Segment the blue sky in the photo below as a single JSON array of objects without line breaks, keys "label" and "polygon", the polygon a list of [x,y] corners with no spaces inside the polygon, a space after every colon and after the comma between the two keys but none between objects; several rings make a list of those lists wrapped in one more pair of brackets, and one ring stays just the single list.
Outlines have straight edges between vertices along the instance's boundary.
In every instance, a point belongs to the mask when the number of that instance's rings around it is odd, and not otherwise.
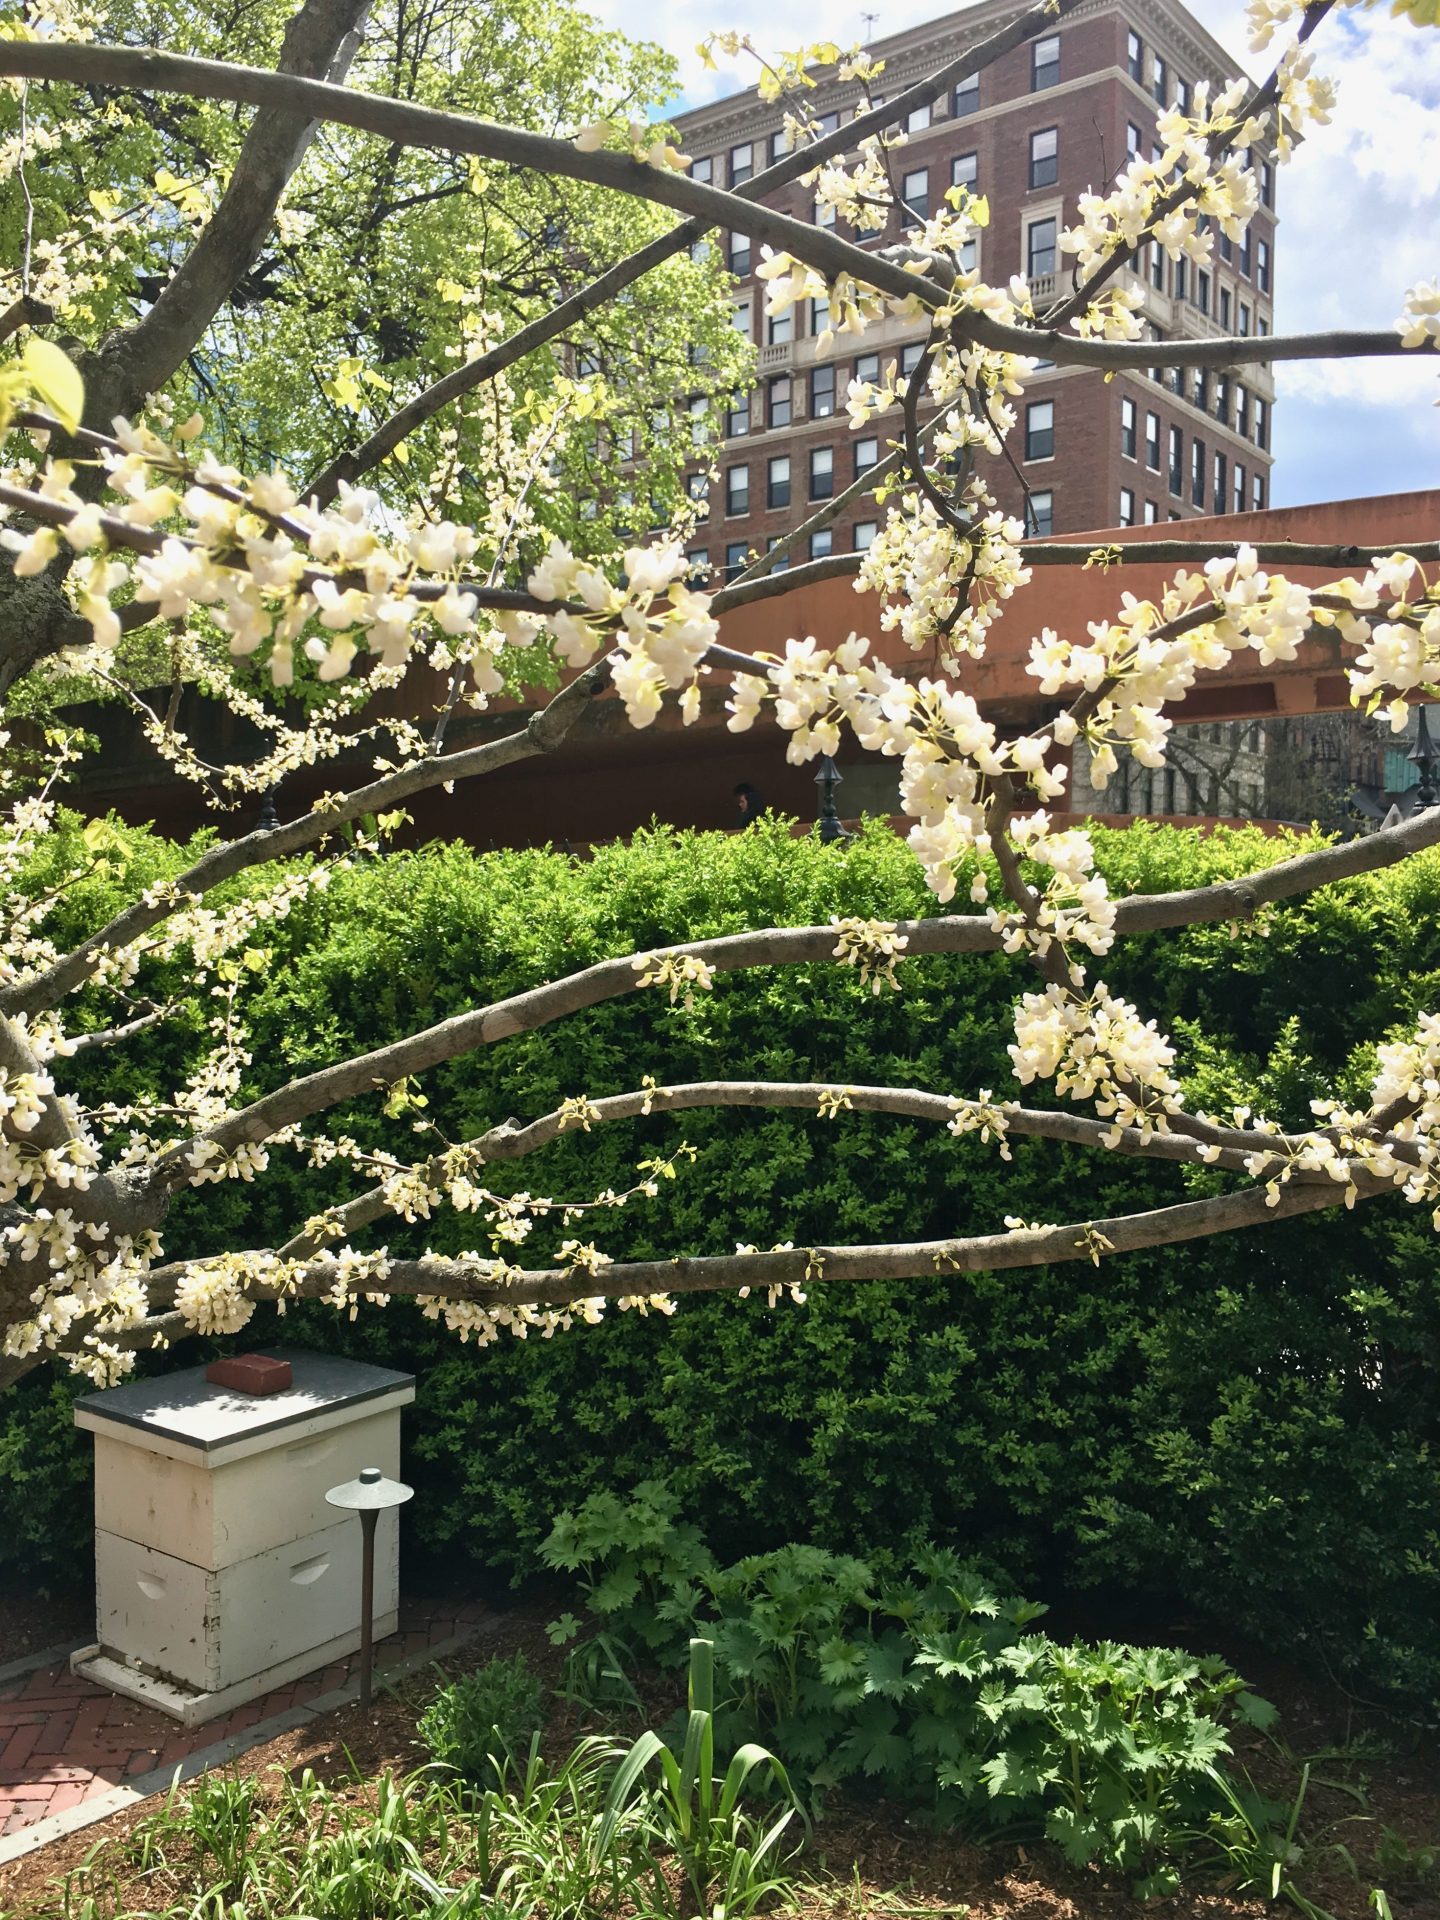
[{"label": "blue sky", "polygon": [[[1276,264],[1277,331],[1313,331],[1342,326],[1387,329],[1399,313],[1405,289],[1418,280],[1440,278],[1440,32],[1391,19],[1382,2],[1373,10],[1336,11],[1313,38],[1318,68],[1339,81],[1339,97],[1332,123],[1316,130],[1279,177]],[[1272,499],[1278,505],[1440,486],[1440,352],[1381,362],[1327,362],[1278,368]],[[633,0],[592,0],[596,11],[633,36],[658,39],[680,59],[687,103],[696,104],[749,81],[752,71],[743,65],[712,77],[695,56],[695,46],[710,30],[730,28],[749,33],[759,47],[789,49],[826,35],[845,45],[866,35],[860,8],[821,15],[807,0],[669,0],[662,14]],[[1245,55],[1244,4],[1200,2],[1190,10],[1254,71],[1257,57]],[[890,33],[950,10],[932,0],[894,0],[883,12],[882,25]]]}]

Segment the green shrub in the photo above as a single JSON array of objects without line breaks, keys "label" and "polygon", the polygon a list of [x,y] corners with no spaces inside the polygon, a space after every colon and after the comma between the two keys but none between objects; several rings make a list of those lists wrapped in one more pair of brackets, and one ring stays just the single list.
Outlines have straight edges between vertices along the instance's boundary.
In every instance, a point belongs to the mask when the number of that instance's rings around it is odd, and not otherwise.
[{"label": "green shrub", "polygon": [[1046,1835],[1078,1866],[1094,1863],[1128,1874],[1143,1894],[1173,1890],[1192,1838],[1232,1809],[1217,1775],[1229,1751],[1227,1721],[1267,1727],[1276,1716],[1223,1661],[1160,1648],[1059,1642],[1030,1628],[1046,1609],[999,1593],[953,1553],[922,1545],[887,1570],[794,1542],[723,1568],[691,1541],[637,1580],[635,1553],[646,1554],[664,1492],[651,1484],[628,1506],[601,1494],[559,1517],[542,1553],[552,1567],[580,1572],[588,1609],[607,1630],[622,1627],[645,1649],[677,1664],[698,1644],[713,1645],[727,1739],[768,1742],[785,1763],[817,1788],[846,1787],[921,1806],[980,1835]]},{"label": "green shrub", "polygon": [[475,1671],[441,1687],[417,1723],[417,1731],[433,1760],[478,1783],[489,1780],[497,1764],[522,1755],[543,1721],[542,1692],[539,1681],[529,1670],[522,1652],[510,1658],[496,1657]]},{"label": "green shrub", "polygon": [[[726,1559],[800,1538],[867,1559],[919,1532],[1033,1591],[1156,1590],[1289,1650],[1314,1648],[1338,1670],[1440,1699],[1440,1291],[1429,1223],[1391,1202],[1088,1266],[812,1289],[804,1309],[722,1297],[687,1300],[671,1320],[615,1314],[603,1326],[474,1351],[403,1306],[346,1324],[318,1306],[249,1329],[414,1369],[419,1399],[407,1423],[407,1547],[503,1580],[532,1573],[552,1514],[605,1487],[626,1496],[663,1461],[679,1495]],[[536,849],[485,855],[443,844],[357,868],[275,930],[276,958],[250,1001],[256,1090],[392,1035],[638,946],[846,914],[937,912],[905,845],[877,826],[836,850],[766,820],[742,835],[645,833],[583,861]],[[936,1235],[1090,1210],[1118,1214],[1219,1189],[1225,1178],[1018,1140],[1008,1167],[985,1145],[892,1117],[720,1111],[645,1118],[565,1136],[537,1156],[491,1169],[495,1186],[579,1198],[631,1184],[638,1160],[689,1140],[699,1155],[655,1204],[634,1205],[588,1229],[617,1258]],[[428,1117],[452,1139],[642,1080],[758,1076],[908,1083],[945,1093],[1006,1085],[1011,1000],[1027,979],[1019,961],[991,955],[906,961],[902,993],[874,996],[847,970],[824,966],[724,975],[690,1016],[650,992],[606,1003],[427,1074]],[[1440,853],[1279,909],[1258,932],[1215,925],[1121,943],[1104,972],[1179,1037],[1195,1103],[1249,1102],[1301,1120],[1321,1086],[1362,1083],[1372,1047],[1440,988]],[[277,1151],[264,1179],[183,1195],[166,1233],[170,1253],[279,1243],[357,1177],[339,1164],[318,1172]],[[1292,849],[1255,831],[1212,834],[1143,826],[1094,836],[1114,890],[1183,887],[1264,865]],[[18,1567],[76,1520],[48,1387],[27,1385],[11,1404],[39,1410],[34,1460],[24,1421],[6,1413],[15,1511],[0,1537]],[[194,1041],[183,1029],[75,1059],[82,1094],[156,1084]],[[451,1215],[374,1233],[394,1251],[465,1246],[474,1219]],[[414,1153],[416,1135],[367,1101],[332,1118],[366,1145]],[[145,872],[164,870],[164,845],[134,834]],[[100,880],[76,930],[110,905]],[[526,1251],[543,1260],[555,1242],[538,1230]]]}]

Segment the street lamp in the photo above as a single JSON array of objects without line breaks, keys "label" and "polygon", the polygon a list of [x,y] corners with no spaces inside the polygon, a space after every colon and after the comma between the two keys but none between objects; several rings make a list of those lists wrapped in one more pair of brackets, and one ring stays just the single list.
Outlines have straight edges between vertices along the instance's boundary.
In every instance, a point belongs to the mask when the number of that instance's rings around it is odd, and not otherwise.
[{"label": "street lamp", "polygon": [[833,843],[851,837],[842,826],[835,804],[835,789],[843,780],[832,756],[826,753],[821,758],[819,771],[815,777],[815,783],[821,790],[820,812],[818,817],[819,837],[823,843]]},{"label": "street lamp", "polygon": [[1423,811],[1433,806],[1436,800],[1434,777],[1436,762],[1435,748],[1429,732],[1427,710],[1423,704],[1417,707],[1417,733],[1414,747],[1407,756],[1408,762],[1417,768],[1418,778],[1415,794],[1415,812]]},{"label": "street lamp", "polygon": [[357,1479],[331,1489],[325,1495],[326,1502],[337,1509],[359,1512],[362,1528],[360,1687],[359,1701],[362,1712],[369,1710],[371,1697],[373,1658],[373,1613],[375,1533],[380,1512],[403,1505],[413,1497],[413,1488],[397,1481],[387,1481],[378,1467],[366,1467],[361,1470]]}]

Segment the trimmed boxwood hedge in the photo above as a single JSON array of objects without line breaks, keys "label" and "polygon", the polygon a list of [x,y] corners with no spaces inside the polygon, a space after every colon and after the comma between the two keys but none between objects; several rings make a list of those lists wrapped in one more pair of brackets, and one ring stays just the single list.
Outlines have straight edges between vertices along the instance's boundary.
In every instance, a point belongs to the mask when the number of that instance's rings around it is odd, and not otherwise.
[{"label": "trimmed boxwood hedge", "polygon": [[[494,1576],[527,1576],[554,1512],[596,1488],[668,1473],[722,1556],[801,1538],[871,1555],[919,1532],[990,1560],[1021,1586],[1054,1597],[1097,1585],[1160,1593],[1283,1647],[1313,1642],[1335,1669],[1440,1699],[1440,1532],[1437,1244],[1427,1220],[1397,1201],[1090,1265],[812,1290],[804,1309],[722,1297],[685,1301],[672,1319],[615,1314],[603,1326],[476,1351],[405,1307],[363,1310],[353,1326],[314,1306],[292,1313],[282,1336],[414,1368],[420,1378],[405,1467],[421,1491],[407,1524],[417,1550]],[[684,834],[658,827],[580,860],[545,850],[487,854],[443,844],[361,865],[275,930],[273,963],[250,994],[255,1088],[613,953],[761,925],[938,912],[906,847],[878,824],[838,850],[766,821],[740,835]],[[930,1235],[1125,1211],[1223,1185],[1222,1177],[1017,1141],[1010,1166],[985,1146],[896,1118],[727,1112],[666,1115],[567,1136],[528,1161],[493,1169],[495,1186],[577,1198],[631,1182],[638,1159],[687,1139],[699,1156],[656,1200],[598,1219],[592,1234],[616,1258]],[[453,1140],[583,1091],[595,1097],[659,1079],[758,1076],[899,1082],[955,1093],[1006,1086],[1010,1002],[1026,981],[1020,961],[988,956],[907,962],[902,993],[871,995],[848,970],[815,966],[724,976],[691,1016],[646,991],[457,1061],[426,1076],[427,1117]],[[1440,855],[1431,854],[1274,911],[1256,927],[1214,926],[1122,943],[1103,972],[1179,1038],[1194,1103],[1245,1101],[1298,1121],[1321,1088],[1363,1085],[1373,1045],[1438,998]],[[85,1559],[85,1452],[68,1428],[71,1387],[45,1378],[21,1386],[0,1415],[0,1561],[52,1580]],[[170,1253],[274,1243],[344,1189],[345,1169],[314,1172],[280,1152],[260,1182],[185,1195],[166,1235]],[[1113,888],[1172,888],[1245,871],[1296,850],[1253,831],[1202,834],[1142,825],[1094,836]],[[112,1096],[159,1082],[195,1043],[183,1028],[73,1063]],[[377,1235],[394,1250],[469,1245],[475,1220],[450,1216]],[[415,1148],[408,1121],[386,1121],[369,1102],[332,1120],[364,1141]],[[126,829],[113,864],[158,873],[179,854]],[[111,906],[119,872],[88,882],[67,912],[77,928]]]}]

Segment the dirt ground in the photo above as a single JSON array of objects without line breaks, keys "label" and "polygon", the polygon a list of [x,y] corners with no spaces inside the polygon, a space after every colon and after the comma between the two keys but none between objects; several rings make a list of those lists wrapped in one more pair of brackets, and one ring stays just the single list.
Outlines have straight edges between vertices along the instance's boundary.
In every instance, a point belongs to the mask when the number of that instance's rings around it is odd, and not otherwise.
[{"label": "dirt ground", "polygon": [[[1414,1847],[1440,1842],[1440,1751],[1425,1728],[1360,1705],[1336,1688],[1253,1652],[1235,1661],[1252,1685],[1282,1709],[1281,1727],[1294,1760],[1279,1759],[1271,1743],[1254,1735],[1236,1756],[1269,1791],[1293,1790],[1300,1761],[1311,1760],[1312,1776],[1300,1830],[1318,1844],[1300,1881],[1306,1895],[1337,1920],[1373,1920],[1369,1889],[1384,1884],[1397,1920],[1440,1920],[1440,1880],[1377,1872],[1376,1855],[1387,1828]],[[1263,1901],[1200,1888],[1142,1904],[1098,1873],[1073,1870],[1046,1844],[979,1847],[927,1829],[896,1807],[852,1801],[832,1804],[819,1821],[800,1871],[811,1883],[784,1913],[800,1920],[867,1920],[867,1916],[967,1915],[974,1920],[1243,1920],[1273,1911]],[[433,1677],[420,1677],[398,1694],[382,1696],[365,1717],[354,1707],[252,1750],[235,1764],[248,1773],[309,1768],[335,1785],[389,1771],[403,1775],[425,1759],[415,1735],[415,1717],[433,1688]],[[103,1838],[124,1834],[151,1808],[142,1805],[0,1869],[0,1916],[29,1920],[60,1913],[58,1884]],[[559,1663],[542,1630],[553,1608],[530,1606],[516,1609],[484,1643],[485,1657],[523,1650],[533,1669],[553,1681]],[[546,1726],[546,1751],[561,1754],[586,1727],[562,1702]],[[662,1717],[678,1699],[678,1682],[657,1677],[645,1703]],[[146,1911],[183,1892],[136,1882],[135,1910]],[[1343,1844],[1353,1865],[1325,1847]],[[357,1799],[365,1788],[353,1784],[344,1790]]]}]

